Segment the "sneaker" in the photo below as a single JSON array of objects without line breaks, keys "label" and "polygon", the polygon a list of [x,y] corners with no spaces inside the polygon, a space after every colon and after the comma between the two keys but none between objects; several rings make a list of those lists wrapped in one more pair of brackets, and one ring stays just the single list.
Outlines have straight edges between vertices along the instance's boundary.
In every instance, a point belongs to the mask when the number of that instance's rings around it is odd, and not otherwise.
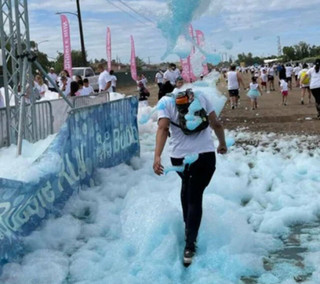
[{"label": "sneaker", "polygon": [[195,251],[191,249],[185,248],[184,252],[183,261],[184,266],[189,266],[192,262],[192,260],[195,254]]}]

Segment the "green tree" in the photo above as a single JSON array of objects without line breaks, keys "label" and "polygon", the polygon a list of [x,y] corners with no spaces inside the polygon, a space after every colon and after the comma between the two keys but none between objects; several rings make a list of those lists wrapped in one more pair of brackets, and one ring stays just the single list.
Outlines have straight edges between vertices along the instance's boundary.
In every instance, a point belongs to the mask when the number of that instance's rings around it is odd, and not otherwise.
[{"label": "green tree", "polygon": [[294,47],[290,46],[286,46],[284,47],[283,48],[283,60],[286,61],[295,60],[296,58],[295,50]]},{"label": "green tree", "polygon": [[[82,67],[82,55],[81,51],[76,50],[72,50],[71,54],[72,60],[72,66],[75,67]],[[57,72],[59,72],[64,69],[64,54],[60,52],[59,51],[56,62],[54,67]]]},{"label": "green tree", "polygon": [[310,56],[310,45],[302,41],[295,45],[294,44],[295,54],[295,59],[299,60]]},{"label": "green tree", "polygon": [[147,64],[142,60],[142,59],[137,56],[136,57],[136,63],[137,71],[140,72],[142,71],[142,67]]}]

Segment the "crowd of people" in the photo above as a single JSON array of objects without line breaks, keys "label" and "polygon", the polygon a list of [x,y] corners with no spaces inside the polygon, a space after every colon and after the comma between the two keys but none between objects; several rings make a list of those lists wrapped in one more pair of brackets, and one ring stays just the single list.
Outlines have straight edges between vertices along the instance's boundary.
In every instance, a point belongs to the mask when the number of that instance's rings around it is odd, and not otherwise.
[{"label": "crowd of people", "polygon": [[[241,86],[246,90],[248,89],[247,95],[251,101],[251,109],[253,110],[258,107],[257,99],[264,93],[268,94],[276,90],[275,80],[277,79],[279,87],[279,91],[282,97],[282,105],[287,107],[289,94],[293,87],[300,88],[301,92],[300,103],[304,105],[307,97],[308,103],[312,103],[312,96],[313,94],[317,112],[317,118],[320,119],[320,59],[318,59],[312,64],[303,63],[287,64],[278,64],[244,67],[236,67],[235,65],[231,65],[228,72],[225,68],[221,70],[223,75],[227,82],[231,109],[236,109],[238,106],[239,94],[239,90]],[[251,73],[251,82],[247,88],[243,82],[241,73]]]},{"label": "crowd of people", "polygon": [[[34,78],[34,89],[37,93],[36,98],[40,99],[45,96],[45,94],[48,90],[52,92],[58,92],[59,90],[66,96],[84,96],[91,95],[95,94],[95,90],[87,78],[82,78],[80,75],[70,76],[68,70],[63,70],[57,75],[51,66],[47,75],[49,76],[51,80],[44,80],[40,74],[36,74]],[[117,78],[115,75],[113,70],[107,71],[103,63],[98,66],[98,70],[100,73],[98,80],[99,86],[99,92],[103,92],[105,91],[112,92],[116,92]],[[57,91],[56,86],[58,89]]]}]

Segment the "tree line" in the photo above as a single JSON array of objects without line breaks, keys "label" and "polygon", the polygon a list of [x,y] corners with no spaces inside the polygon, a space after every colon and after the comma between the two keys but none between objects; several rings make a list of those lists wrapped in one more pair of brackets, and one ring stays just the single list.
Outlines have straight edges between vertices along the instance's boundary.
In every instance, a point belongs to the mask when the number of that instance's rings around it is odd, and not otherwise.
[{"label": "tree line", "polygon": [[263,64],[265,59],[271,59],[278,58],[279,62],[302,61],[309,61],[311,62],[315,60],[315,58],[320,57],[320,46],[312,45],[312,46],[301,40],[299,43],[292,46],[284,46],[282,49],[282,54],[280,57],[275,55],[264,57],[253,56],[250,52],[247,54],[244,53],[238,54],[238,58],[235,63],[239,65],[243,62],[246,66],[250,66],[256,64],[260,65]]}]

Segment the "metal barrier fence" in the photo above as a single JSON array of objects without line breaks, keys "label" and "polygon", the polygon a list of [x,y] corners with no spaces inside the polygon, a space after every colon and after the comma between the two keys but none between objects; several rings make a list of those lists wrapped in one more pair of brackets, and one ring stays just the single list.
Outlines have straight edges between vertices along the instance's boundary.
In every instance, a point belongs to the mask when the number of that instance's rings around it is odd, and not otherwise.
[{"label": "metal barrier fence", "polygon": [[[58,132],[60,128],[66,120],[68,116],[68,112],[72,109],[61,99],[56,99],[56,100],[36,102],[35,107],[36,116],[35,139],[33,139],[32,134],[25,129],[23,138],[31,142],[37,141],[41,139],[45,139],[49,135]],[[92,105],[104,103],[110,101],[110,96],[108,92],[103,92],[87,96],[68,97],[72,103],[74,108],[79,108]],[[0,148],[8,145],[7,133],[6,124],[7,117],[6,116],[6,108],[0,108]],[[29,110],[28,105],[26,108],[26,112],[30,111]],[[27,125],[28,121],[25,121],[26,125]],[[18,120],[13,122],[18,123]]]},{"label": "metal barrier fence", "polygon": [[[35,137],[29,132],[27,126],[29,122],[28,116],[26,116],[24,134],[23,138],[31,142],[37,141],[41,139],[45,139],[48,135],[53,134],[53,120],[52,107],[50,101],[43,101],[35,103],[35,108],[37,125],[35,128],[35,134],[34,132]],[[0,147],[8,146],[7,127],[7,123],[6,108],[0,108]],[[30,111],[30,107],[26,105],[26,113]],[[11,122],[15,125],[19,122],[17,121]],[[14,116],[10,119],[15,119]]]},{"label": "metal barrier fence", "polygon": [[88,96],[80,96],[72,97],[71,99],[73,102],[73,107],[76,108],[87,106],[104,103],[110,101],[110,96],[109,92],[100,92],[102,93],[95,94]]}]

